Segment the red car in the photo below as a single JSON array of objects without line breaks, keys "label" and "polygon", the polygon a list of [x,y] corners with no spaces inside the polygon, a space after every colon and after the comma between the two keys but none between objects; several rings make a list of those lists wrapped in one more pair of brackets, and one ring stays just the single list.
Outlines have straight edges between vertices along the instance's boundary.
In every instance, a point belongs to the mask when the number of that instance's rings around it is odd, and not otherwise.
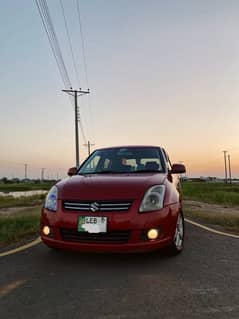
[{"label": "red car", "polygon": [[41,239],[48,247],[77,250],[88,252],[92,251],[99,252],[127,252],[150,251],[166,247],[175,255],[183,250],[184,236],[184,222],[178,174],[186,172],[183,164],[171,164],[168,156],[163,148],[154,146],[124,146],[99,149],[93,152],[78,169],[72,167],[68,172],[69,178],[59,182],[51,188],[46,198],[41,218]]}]

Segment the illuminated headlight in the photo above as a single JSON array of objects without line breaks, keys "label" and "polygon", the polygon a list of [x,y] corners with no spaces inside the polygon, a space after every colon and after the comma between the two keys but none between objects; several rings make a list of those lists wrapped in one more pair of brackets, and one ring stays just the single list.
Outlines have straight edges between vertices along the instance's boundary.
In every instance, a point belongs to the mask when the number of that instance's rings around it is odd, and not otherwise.
[{"label": "illuminated headlight", "polygon": [[57,211],[57,202],[58,194],[58,190],[56,186],[53,186],[48,193],[46,198],[44,207],[49,210],[53,211]]},{"label": "illuminated headlight", "polygon": [[146,212],[158,210],[163,208],[164,197],[165,193],[165,185],[156,185],[147,190],[147,191],[145,194],[139,209],[140,212]]}]

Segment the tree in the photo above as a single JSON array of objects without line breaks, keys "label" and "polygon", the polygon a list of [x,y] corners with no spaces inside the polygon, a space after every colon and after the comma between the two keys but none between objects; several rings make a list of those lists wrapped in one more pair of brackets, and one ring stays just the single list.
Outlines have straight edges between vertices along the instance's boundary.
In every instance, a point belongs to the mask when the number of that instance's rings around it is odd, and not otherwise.
[{"label": "tree", "polygon": [[3,177],[2,179],[1,177],[1,182],[5,184],[9,182],[8,181],[7,177]]}]

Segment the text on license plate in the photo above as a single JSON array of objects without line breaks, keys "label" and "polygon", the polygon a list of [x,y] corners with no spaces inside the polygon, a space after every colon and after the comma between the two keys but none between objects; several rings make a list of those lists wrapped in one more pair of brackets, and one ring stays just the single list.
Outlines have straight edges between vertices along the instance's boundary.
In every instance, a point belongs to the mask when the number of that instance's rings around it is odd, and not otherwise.
[{"label": "text on license plate", "polygon": [[79,216],[78,223],[78,231],[81,232],[98,233],[107,231],[107,217],[102,217],[96,216],[98,217],[92,216]]}]

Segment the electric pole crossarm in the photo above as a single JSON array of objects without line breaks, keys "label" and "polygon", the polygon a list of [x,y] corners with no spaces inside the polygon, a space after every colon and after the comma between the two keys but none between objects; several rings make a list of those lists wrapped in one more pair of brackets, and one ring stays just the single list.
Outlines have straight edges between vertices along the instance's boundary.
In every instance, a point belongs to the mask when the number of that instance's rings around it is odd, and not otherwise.
[{"label": "electric pole crossarm", "polygon": [[89,89],[86,91],[80,90],[82,89],[78,90],[74,90],[72,89],[66,90],[67,89],[63,90],[62,91],[69,94],[73,96],[75,95],[75,93],[76,91],[79,96],[86,94],[89,94],[90,93]]}]

